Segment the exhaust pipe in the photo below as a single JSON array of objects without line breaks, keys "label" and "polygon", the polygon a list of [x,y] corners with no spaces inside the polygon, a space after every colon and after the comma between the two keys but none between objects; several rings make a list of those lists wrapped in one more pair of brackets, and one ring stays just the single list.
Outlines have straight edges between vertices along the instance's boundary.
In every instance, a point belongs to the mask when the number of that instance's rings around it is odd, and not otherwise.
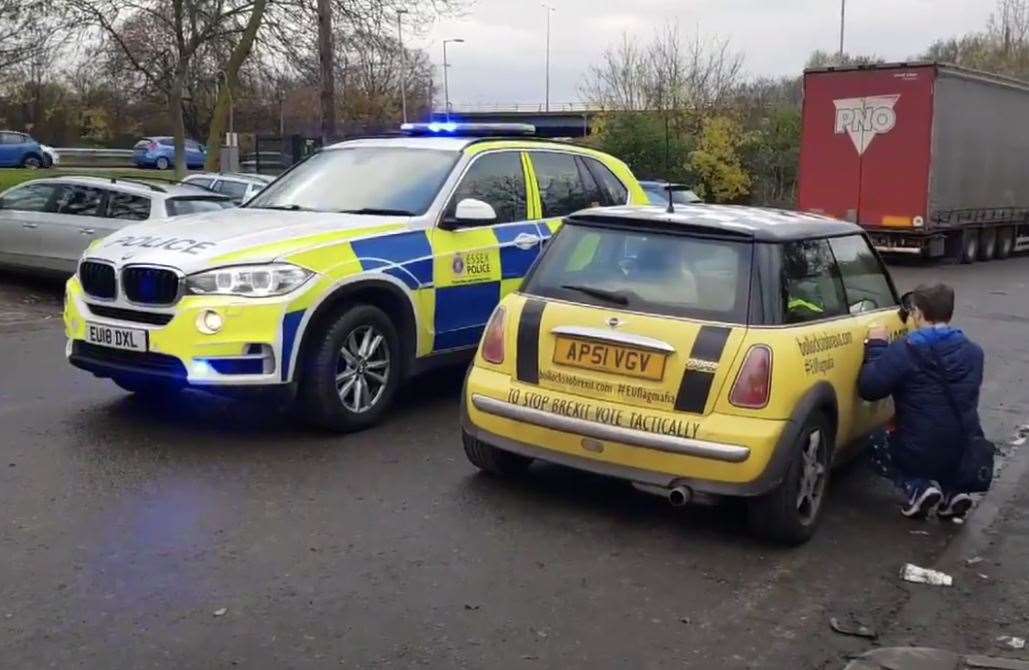
[{"label": "exhaust pipe", "polygon": [[670,504],[674,507],[682,507],[689,503],[692,497],[692,492],[688,487],[682,486],[676,486],[668,491],[668,499]]}]

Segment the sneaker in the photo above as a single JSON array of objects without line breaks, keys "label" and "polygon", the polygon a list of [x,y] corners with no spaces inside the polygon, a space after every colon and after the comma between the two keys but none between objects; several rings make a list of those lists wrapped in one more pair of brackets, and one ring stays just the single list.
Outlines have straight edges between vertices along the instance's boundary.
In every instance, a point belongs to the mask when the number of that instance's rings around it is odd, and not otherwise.
[{"label": "sneaker", "polygon": [[963,518],[970,510],[973,505],[973,499],[968,493],[959,493],[950,497],[942,503],[937,511],[937,516],[942,519],[952,519]]},{"label": "sneaker", "polygon": [[902,508],[901,513],[905,516],[911,518],[923,518],[927,515],[939,505],[943,498],[943,493],[934,482],[921,487],[912,487],[909,499],[906,505]]}]

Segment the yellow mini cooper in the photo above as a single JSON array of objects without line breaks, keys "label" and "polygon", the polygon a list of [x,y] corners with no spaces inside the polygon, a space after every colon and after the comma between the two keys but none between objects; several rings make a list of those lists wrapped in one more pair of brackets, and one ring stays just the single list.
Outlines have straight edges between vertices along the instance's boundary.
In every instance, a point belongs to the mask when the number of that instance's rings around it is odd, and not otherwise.
[{"label": "yellow mini cooper", "polygon": [[896,291],[887,271],[859,226],[818,216],[777,210],[696,204],[666,209],[628,206],[587,210],[568,217],[520,288],[497,305],[483,336],[462,396],[462,434],[467,457],[478,468],[497,475],[517,474],[537,459],[627,480],[641,490],[666,496],[674,506],[734,495],[748,499],[750,525],[757,534],[784,543],[806,542],[818,524],[832,465],[852,455],[867,435],[885,424],[893,414],[890,402],[867,403],[858,396],[856,386],[866,332],[871,325],[887,326],[893,338],[904,334]]}]

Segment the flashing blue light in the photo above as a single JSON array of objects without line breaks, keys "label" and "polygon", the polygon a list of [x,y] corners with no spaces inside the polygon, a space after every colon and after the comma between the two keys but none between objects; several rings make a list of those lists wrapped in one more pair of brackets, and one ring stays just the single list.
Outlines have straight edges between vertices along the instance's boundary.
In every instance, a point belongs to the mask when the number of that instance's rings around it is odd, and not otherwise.
[{"label": "flashing blue light", "polygon": [[450,133],[456,132],[459,128],[459,124],[455,122],[432,122],[428,124],[428,129],[430,132],[437,133],[443,132]]},{"label": "flashing blue light", "polygon": [[411,135],[439,135],[443,134],[476,137],[515,135],[534,135],[535,127],[530,124],[502,123],[495,124],[489,123],[472,123],[449,121],[434,121],[426,123],[406,123],[401,126],[402,131]]}]

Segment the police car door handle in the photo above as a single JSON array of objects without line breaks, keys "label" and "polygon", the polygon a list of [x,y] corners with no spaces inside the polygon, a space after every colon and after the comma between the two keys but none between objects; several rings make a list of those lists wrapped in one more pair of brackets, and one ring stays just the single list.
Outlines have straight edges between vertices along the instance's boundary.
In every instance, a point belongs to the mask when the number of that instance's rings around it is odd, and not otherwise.
[{"label": "police car door handle", "polygon": [[537,245],[541,239],[539,236],[527,233],[520,233],[514,240],[515,246],[523,250],[528,250]]},{"label": "police car door handle", "polygon": [[91,228],[84,228],[80,229],[80,234],[87,235],[92,235],[96,233],[95,229]]}]

